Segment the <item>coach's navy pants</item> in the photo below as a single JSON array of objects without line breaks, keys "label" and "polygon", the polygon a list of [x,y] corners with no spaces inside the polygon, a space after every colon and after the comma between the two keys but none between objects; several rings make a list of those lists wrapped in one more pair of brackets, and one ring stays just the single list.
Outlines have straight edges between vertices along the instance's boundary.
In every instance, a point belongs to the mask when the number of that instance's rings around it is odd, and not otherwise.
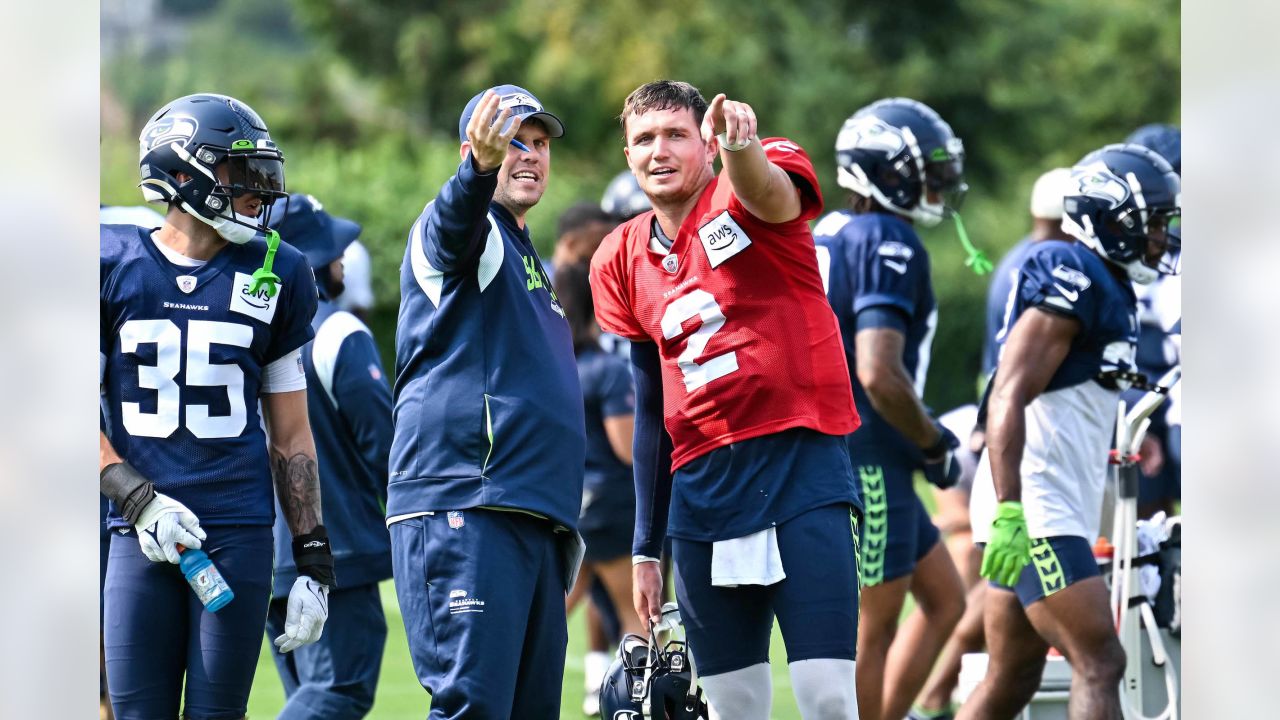
[{"label": "coach's navy pants", "polygon": [[[329,593],[329,614],[320,640],[284,654],[273,648],[272,653],[288,700],[276,720],[358,720],[366,715],[373,706],[387,631],[377,583],[372,583],[347,589],[335,589]],[[267,624],[267,637],[272,640],[283,633],[287,614],[287,597],[271,601]]]},{"label": "coach's navy pants", "polygon": [[207,612],[175,563],[151,562],[143,555],[134,532],[112,534],[104,593],[104,636],[109,692],[117,720],[152,720],[178,717],[185,683],[184,715],[192,720],[238,719],[244,717],[261,644],[271,587],[273,547],[271,526],[205,527],[208,536],[202,546],[235,593],[235,599],[216,613]]},{"label": "coach's navy pants", "polygon": [[487,720],[498,718],[541,720],[559,717],[567,637],[563,561],[558,538],[549,521],[519,513],[475,509],[452,513],[441,512],[397,522],[390,526],[395,582],[414,667],[421,683],[433,697],[429,718]]}]

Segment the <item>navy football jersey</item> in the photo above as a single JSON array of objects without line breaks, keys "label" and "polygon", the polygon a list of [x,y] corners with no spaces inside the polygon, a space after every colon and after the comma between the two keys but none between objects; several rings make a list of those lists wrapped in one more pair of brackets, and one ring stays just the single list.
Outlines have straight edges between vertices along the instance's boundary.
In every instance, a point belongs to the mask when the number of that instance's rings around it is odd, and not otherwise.
[{"label": "navy football jersey", "polygon": [[[1119,372],[1134,373],[1138,327],[1135,292],[1127,279],[1118,279],[1108,263],[1083,244],[1051,240],[1037,243],[1030,251],[1019,272],[1017,289],[1006,325],[1011,329],[1022,314],[1033,307],[1075,318],[1081,323],[1081,329],[1074,339],[1070,350],[1046,388],[1045,393],[1099,378],[1104,373]],[[1113,384],[1102,379],[1103,386]]]},{"label": "navy football jersey", "polygon": [[615,491],[619,488],[624,492],[632,492],[632,468],[620,460],[613,451],[604,427],[604,420],[611,417],[635,415],[635,396],[629,362],[600,348],[587,348],[577,356],[579,376],[584,397],[586,438],[586,469],[584,481],[585,489],[597,493]]},{"label": "navy football jersey", "polygon": [[989,377],[997,363],[1007,316],[1012,307],[1013,293],[1021,266],[1035,241],[1029,236],[1020,241],[1003,256],[991,277],[987,295],[985,331],[982,360],[982,373]]},{"label": "navy football jersey", "polygon": [[920,450],[876,412],[856,374],[856,340],[859,313],[871,309],[887,309],[899,315],[905,335],[903,364],[922,398],[937,320],[937,306],[931,283],[929,257],[922,243],[908,222],[888,213],[854,213],[842,210],[830,213],[814,229],[820,268],[823,272],[828,298],[840,324],[857,409],[863,426],[849,436],[850,454],[855,463],[870,456],[913,463],[920,462]]},{"label": "navy football jersey", "polygon": [[[244,245],[229,244],[201,267],[179,267],[168,262],[149,236],[151,231],[130,225],[103,225],[100,238],[100,348],[105,364],[103,387],[110,423],[109,436],[116,451],[155,484],[155,489],[184,503],[205,524],[272,524],[273,488],[268,462],[266,438],[257,410],[263,367],[304,345],[312,336],[310,323],[317,301],[314,278],[302,254],[282,242],[275,257],[273,271],[283,280],[275,297],[247,292],[252,273],[261,266],[267,243],[259,239]],[[126,525],[113,507],[109,522],[114,528]]]}]

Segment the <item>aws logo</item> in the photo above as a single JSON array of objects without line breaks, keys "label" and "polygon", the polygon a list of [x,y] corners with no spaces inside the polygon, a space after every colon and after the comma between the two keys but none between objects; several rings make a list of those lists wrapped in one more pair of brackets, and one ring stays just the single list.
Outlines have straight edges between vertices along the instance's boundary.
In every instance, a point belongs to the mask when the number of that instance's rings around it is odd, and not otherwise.
[{"label": "aws logo", "polygon": [[256,292],[251,291],[252,276],[236,271],[232,288],[229,309],[233,312],[243,314],[268,324],[272,322],[281,293],[269,296],[265,288],[261,288]]}]

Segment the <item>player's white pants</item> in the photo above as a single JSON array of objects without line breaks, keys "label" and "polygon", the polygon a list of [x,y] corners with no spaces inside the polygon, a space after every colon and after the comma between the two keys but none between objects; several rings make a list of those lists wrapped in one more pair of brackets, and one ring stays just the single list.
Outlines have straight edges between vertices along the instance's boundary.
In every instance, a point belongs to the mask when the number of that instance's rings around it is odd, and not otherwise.
[{"label": "player's white pants", "polygon": [[[834,659],[813,659],[794,662],[789,665],[794,693],[803,720],[858,720],[855,686],[855,661]],[[700,683],[706,694],[713,720],[768,720],[771,708],[772,692],[770,669],[766,662],[739,670],[700,678]]]},{"label": "player's white pants", "polygon": [[855,688],[855,661],[836,659],[811,659],[792,662],[789,666],[793,689],[801,717],[805,720],[858,720],[859,716]]}]

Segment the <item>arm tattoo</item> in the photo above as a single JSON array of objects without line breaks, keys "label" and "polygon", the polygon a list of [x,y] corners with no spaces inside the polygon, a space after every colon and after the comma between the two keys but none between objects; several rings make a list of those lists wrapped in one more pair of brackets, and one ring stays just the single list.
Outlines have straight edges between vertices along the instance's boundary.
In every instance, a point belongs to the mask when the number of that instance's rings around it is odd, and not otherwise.
[{"label": "arm tattoo", "polygon": [[316,458],[303,453],[298,453],[287,459],[279,452],[272,450],[270,456],[271,470],[279,503],[293,537],[309,532],[322,523],[320,486]]}]

